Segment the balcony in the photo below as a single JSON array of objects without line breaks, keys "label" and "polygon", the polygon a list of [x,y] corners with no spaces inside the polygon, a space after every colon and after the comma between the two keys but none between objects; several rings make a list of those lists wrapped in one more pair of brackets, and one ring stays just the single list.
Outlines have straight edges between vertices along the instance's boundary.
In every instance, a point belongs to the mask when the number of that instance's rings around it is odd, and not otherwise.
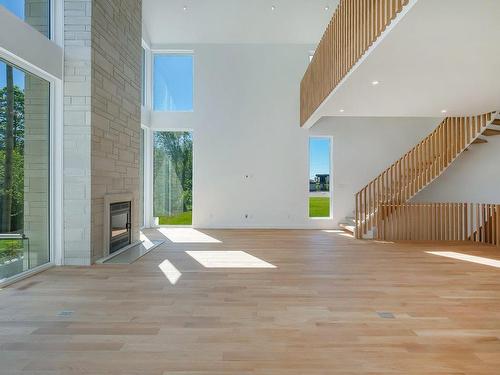
[{"label": "balcony", "polygon": [[[494,47],[500,38],[500,24],[497,19],[500,12],[500,1],[442,0],[438,1],[418,0],[342,0],[339,5],[322,38],[301,83],[301,127],[310,128],[323,116],[394,117],[436,117],[473,115],[490,111],[498,107],[500,95],[500,83],[497,74],[500,58]],[[372,85],[376,80],[380,84]]]}]

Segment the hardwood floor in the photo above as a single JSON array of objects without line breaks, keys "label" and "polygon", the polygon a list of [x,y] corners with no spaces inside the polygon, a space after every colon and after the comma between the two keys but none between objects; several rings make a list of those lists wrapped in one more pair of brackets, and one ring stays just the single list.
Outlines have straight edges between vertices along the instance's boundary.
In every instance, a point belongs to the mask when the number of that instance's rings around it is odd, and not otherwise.
[{"label": "hardwood floor", "polygon": [[[131,265],[98,265],[87,268],[70,267],[54,268],[0,291],[0,375],[51,374],[236,375],[263,374],[276,375],[361,374],[500,374],[500,268],[430,254],[425,251],[452,251],[500,260],[500,251],[494,247],[424,244],[387,244],[353,240],[338,233],[318,231],[204,230],[205,235],[192,240],[188,233],[172,242],[159,231],[146,231],[151,239],[166,239],[165,243]],[[210,260],[210,252],[198,259],[198,251],[216,251],[216,265],[266,267],[262,268],[207,268]],[[238,253],[224,253],[220,251],[242,251]]]}]

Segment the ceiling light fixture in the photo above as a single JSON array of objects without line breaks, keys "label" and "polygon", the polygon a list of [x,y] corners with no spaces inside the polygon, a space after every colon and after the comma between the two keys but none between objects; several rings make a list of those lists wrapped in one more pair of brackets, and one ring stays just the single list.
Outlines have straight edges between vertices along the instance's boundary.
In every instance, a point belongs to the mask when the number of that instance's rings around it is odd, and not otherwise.
[{"label": "ceiling light fixture", "polygon": [[380,82],[376,80],[374,81],[372,81],[372,85],[375,86],[379,84]]},{"label": "ceiling light fixture", "polygon": [[184,6],[183,9],[185,11],[187,11],[188,7],[186,6]]},{"label": "ceiling light fixture", "polygon": [[344,109],[340,109],[339,112],[342,113],[344,112]]},{"label": "ceiling light fixture", "polygon": [[271,8],[272,11],[275,11],[276,10],[276,6],[274,5],[272,5]]},{"label": "ceiling light fixture", "polygon": [[445,109],[441,110],[441,113],[445,114],[446,112],[447,114],[447,110]]},{"label": "ceiling light fixture", "polygon": [[325,6],[324,10],[325,8],[325,11],[327,11],[331,8],[328,6],[329,5]]}]

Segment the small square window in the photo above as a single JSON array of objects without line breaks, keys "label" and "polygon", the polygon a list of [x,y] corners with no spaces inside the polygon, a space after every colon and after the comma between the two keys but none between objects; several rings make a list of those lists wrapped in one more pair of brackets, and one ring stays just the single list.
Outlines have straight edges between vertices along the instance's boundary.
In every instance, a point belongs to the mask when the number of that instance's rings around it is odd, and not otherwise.
[{"label": "small square window", "polygon": [[193,56],[188,54],[156,54],[154,57],[154,79],[153,88],[154,92],[153,103],[153,107],[154,111],[184,112],[193,111]]}]

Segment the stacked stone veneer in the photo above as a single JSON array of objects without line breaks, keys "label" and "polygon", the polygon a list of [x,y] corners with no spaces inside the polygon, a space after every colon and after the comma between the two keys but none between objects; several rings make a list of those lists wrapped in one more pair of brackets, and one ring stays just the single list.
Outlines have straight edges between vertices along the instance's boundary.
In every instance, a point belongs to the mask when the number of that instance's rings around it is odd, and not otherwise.
[{"label": "stacked stone veneer", "polygon": [[[89,265],[104,255],[103,234],[104,194],[131,192],[137,198],[139,194],[139,163],[141,59],[141,16],[142,0],[65,0],[65,66],[64,111],[64,230],[65,264]],[[138,199],[134,199],[133,216],[133,239],[137,239],[139,231],[138,218]]]},{"label": "stacked stone veneer", "polygon": [[107,254],[103,244],[104,194],[132,193],[134,197],[132,209],[132,241],[139,239],[139,173],[141,101],[142,27],[142,0],[97,0],[93,2],[92,23],[92,122],[91,151],[92,167],[92,259],[95,260]]},{"label": "stacked stone veneer", "polygon": [[82,265],[87,265],[91,263],[90,243],[91,221],[90,201],[91,197],[91,148],[90,144],[91,124],[91,20],[92,0],[64,0],[64,7],[64,100],[64,137],[63,141],[64,163],[64,203],[63,210],[64,232],[64,260],[65,264]]}]

